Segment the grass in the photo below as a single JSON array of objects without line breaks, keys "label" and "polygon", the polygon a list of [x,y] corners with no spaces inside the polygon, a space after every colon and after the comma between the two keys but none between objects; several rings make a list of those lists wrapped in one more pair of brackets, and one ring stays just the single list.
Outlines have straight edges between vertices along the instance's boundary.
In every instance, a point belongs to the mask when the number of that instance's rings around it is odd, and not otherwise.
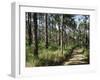
[{"label": "grass", "polygon": [[49,49],[45,49],[43,45],[44,45],[42,42],[42,45],[39,45],[39,49],[38,53],[39,51],[38,58],[38,59],[34,57],[36,56],[33,56],[33,48],[28,46],[27,48],[26,46],[26,63],[31,64],[29,65],[26,64],[27,67],[32,66],[30,67],[37,66],[52,66],[61,65],[66,58],[70,55],[71,52],[72,54],[72,50],[75,45],[71,45],[64,49],[63,50],[63,55],[61,49],[55,45],[52,45],[47,48]]},{"label": "grass", "polygon": [[42,66],[51,66],[62,65],[62,64],[65,60],[69,58],[69,55],[70,57],[72,53],[74,48],[77,48],[75,47],[82,49],[82,53],[80,54],[83,54],[86,58],[87,62],[89,59],[89,53],[88,49],[85,49],[87,48],[77,46],[77,44],[71,44],[69,45],[65,48],[63,48],[63,52],[62,54],[61,47],[57,46],[58,45],[52,44],[50,43],[47,50],[45,47],[45,43],[41,42],[38,44],[39,49],[38,50],[39,55],[38,53],[38,58],[37,58],[32,54],[34,54],[33,49],[34,51],[34,46],[32,46],[26,45],[26,65],[27,67]]}]

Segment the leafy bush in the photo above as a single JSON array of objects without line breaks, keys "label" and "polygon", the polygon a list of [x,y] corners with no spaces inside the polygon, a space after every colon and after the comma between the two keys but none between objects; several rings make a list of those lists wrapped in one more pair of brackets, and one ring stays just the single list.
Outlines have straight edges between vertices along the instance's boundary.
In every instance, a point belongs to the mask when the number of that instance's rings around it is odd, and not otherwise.
[{"label": "leafy bush", "polygon": [[48,49],[54,51],[56,51],[59,47],[55,44],[49,44],[49,45]]}]

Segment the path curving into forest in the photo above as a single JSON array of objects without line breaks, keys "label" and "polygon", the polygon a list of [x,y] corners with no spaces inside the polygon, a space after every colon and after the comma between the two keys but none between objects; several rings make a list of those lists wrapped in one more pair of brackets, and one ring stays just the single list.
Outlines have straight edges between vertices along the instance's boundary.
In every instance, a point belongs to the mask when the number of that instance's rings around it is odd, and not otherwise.
[{"label": "path curving into forest", "polygon": [[85,62],[86,57],[81,53],[83,53],[83,49],[79,48],[75,48],[73,51],[71,56],[68,60],[64,61],[63,65],[72,65],[83,64],[87,64],[86,60]]}]

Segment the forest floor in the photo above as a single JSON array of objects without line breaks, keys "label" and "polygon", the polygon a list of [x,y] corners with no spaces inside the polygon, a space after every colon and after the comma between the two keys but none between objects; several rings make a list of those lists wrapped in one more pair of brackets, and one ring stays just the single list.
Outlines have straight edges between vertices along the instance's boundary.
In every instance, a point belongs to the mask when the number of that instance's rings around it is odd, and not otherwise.
[{"label": "forest floor", "polygon": [[84,49],[79,48],[75,48],[73,51],[73,52],[70,58],[63,63],[63,65],[72,65],[83,64],[87,64],[86,60],[85,62],[86,57],[82,54],[83,50]]},{"label": "forest floor", "polygon": [[[62,63],[61,61],[61,65],[77,65],[84,64],[88,64],[88,61],[86,61],[87,58],[84,54],[84,48],[81,48],[77,47],[73,49],[71,55],[69,55]],[[30,62],[26,62],[26,66],[31,67],[33,67],[33,61],[32,58]],[[37,59],[35,65],[36,63],[41,65],[42,66],[41,62],[43,61],[41,61],[38,63]],[[44,56],[43,59],[44,57],[45,59],[45,55],[41,55]],[[47,55],[50,56],[50,54]],[[53,59],[52,56],[51,59]],[[54,55],[53,54],[53,56],[54,56]],[[47,57],[48,56],[46,56],[46,57]],[[44,66],[45,66],[45,65],[44,64]]]}]

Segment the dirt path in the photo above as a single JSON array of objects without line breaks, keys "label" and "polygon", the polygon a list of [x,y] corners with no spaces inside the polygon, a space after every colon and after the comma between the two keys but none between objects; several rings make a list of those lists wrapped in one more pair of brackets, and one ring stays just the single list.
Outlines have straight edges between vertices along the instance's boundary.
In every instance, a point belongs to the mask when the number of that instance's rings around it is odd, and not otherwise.
[{"label": "dirt path", "polygon": [[65,65],[73,65],[82,64],[86,64],[88,62],[85,61],[86,57],[81,53],[83,53],[83,49],[82,49],[76,48],[78,49],[74,49],[70,59],[68,60],[63,63]]}]

